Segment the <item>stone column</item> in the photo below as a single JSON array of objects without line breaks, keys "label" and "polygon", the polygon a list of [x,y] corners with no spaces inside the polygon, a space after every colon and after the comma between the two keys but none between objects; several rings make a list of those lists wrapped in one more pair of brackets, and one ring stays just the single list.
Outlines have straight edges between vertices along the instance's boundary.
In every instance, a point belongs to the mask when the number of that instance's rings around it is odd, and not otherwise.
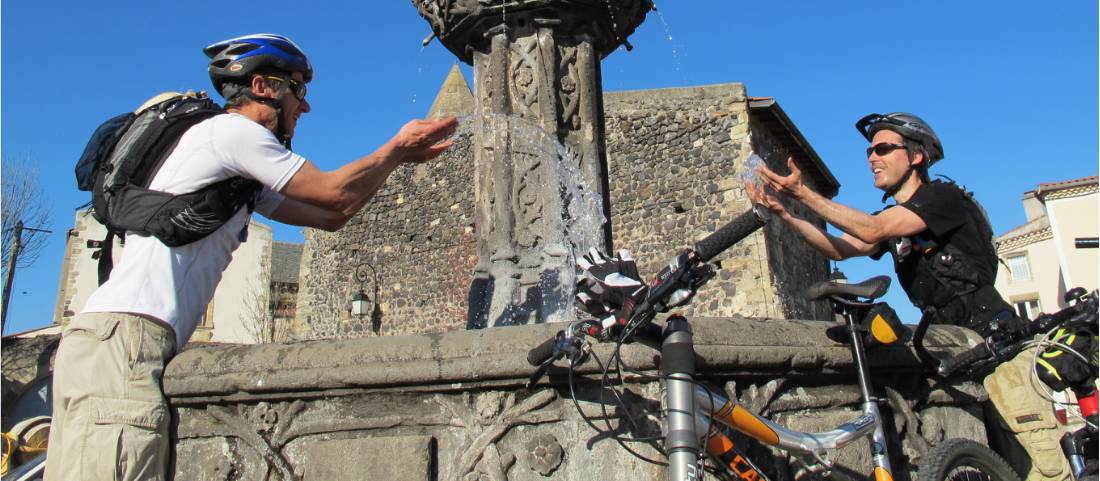
[{"label": "stone column", "polygon": [[[599,61],[625,41],[653,6],[649,0],[570,1],[566,0],[413,0],[422,16],[431,23],[435,36],[460,59],[474,66],[478,121],[475,138],[478,262],[470,292],[467,319],[469,328],[572,320],[573,255],[594,246],[609,252],[611,248],[607,174]],[[580,188],[582,195],[595,195],[603,224],[586,239],[570,234],[570,208],[581,202],[568,192]],[[569,172],[578,172],[583,183],[573,179]]]}]

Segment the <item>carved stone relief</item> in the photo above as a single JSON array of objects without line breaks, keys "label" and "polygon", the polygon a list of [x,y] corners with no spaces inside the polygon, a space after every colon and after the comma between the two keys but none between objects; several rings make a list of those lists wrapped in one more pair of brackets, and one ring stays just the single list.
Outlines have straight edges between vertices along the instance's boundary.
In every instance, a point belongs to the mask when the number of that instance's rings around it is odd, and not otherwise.
[{"label": "carved stone relief", "polygon": [[557,74],[558,78],[558,100],[560,107],[562,128],[567,131],[574,131],[581,129],[581,122],[579,112],[579,100],[578,87],[579,81],[577,73],[577,48],[564,46],[558,49],[559,55]]}]

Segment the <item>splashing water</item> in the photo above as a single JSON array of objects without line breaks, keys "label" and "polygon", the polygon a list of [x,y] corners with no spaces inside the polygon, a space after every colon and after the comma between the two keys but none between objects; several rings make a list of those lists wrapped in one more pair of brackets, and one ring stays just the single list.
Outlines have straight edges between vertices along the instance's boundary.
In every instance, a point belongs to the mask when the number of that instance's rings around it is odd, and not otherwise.
[{"label": "splashing water", "polygon": [[[477,134],[487,137],[503,129],[507,131],[510,139],[510,150],[514,153],[521,153],[525,164],[545,166],[550,169],[545,177],[558,180],[557,192],[561,202],[561,219],[564,232],[558,233],[548,232],[540,233],[545,243],[552,245],[559,242],[566,252],[566,267],[559,276],[542,276],[539,288],[545,293],[559,292],[563,295],[555,296],[557,304],[543,306],[558,313],[554,321],[574,321],[572,288],[576,280],[575,259],[593,247],[602,247],[604,218],[603,201],[598,191],[588,183],[580,169],[580,157],[575,150],[559,142],[555,135],[549,134],[533,121],[521,117],[498,114],[459,117],[460,124],[454,136]],[[513,155],[508,158],[514,163],[521,156]],[[548,204],[558,200],[545,199]]]},{"label": "splashing water", "polygon": [[736,175],[737,180],[740,185],[746,185],[751,184],[759,189],[762,185],[762,181],[758,172],[758,168],[765,165],[764,160],[754,153],[750,155]]}]

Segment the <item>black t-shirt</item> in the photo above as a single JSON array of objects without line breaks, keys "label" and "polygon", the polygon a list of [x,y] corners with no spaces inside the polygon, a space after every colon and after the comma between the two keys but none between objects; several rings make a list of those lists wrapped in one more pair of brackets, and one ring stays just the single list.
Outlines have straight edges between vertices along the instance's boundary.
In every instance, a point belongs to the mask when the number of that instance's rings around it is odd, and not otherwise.
[{"label": "black t-shirt", "polygon": [[[943,276],[933,275],[933,269],[943,269],[942,260],[934,257],[947,255],[948,259],[961,257],[965,266],[959,268],[973,277],[974,283],[980,286],[992,286],[996,275],[996,258],[991,241],[992,233],[987,220],[975,202],[968,198],[968,194],[953,183],[937,181],[927,184],[922,184],[909,200],[899,205],[918,215],[927,224],[927,229],[917,235],[885,241],[880,251],[872,257],[878,259],[887,251],[892,253],[899,282],[915,305],[922,308],[931,305],[939,307],[965,293],[966,289],[943,281]],[[940,266],[934,266],[936,261],[942,262]]]}]

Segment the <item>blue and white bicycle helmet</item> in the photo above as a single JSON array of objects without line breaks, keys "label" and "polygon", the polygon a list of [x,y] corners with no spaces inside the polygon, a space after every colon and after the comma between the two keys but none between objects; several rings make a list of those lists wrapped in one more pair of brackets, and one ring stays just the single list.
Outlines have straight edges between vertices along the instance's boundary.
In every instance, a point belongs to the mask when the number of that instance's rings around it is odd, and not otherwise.
[{"label": "blue and white bicycle helmet", "polygon": [[253,73],[269,70],[289,73],[300,72],[307,83],[312,80],[313,72],[310,62],[304,52],[291,40],[283,36],[271,34],[252,34],[222,41],[204,48],[204,53],[211,59],[208,68],[209,74],[217,92],[224,93],[223,89],[226,83],[240,84],[246,82]]}]

